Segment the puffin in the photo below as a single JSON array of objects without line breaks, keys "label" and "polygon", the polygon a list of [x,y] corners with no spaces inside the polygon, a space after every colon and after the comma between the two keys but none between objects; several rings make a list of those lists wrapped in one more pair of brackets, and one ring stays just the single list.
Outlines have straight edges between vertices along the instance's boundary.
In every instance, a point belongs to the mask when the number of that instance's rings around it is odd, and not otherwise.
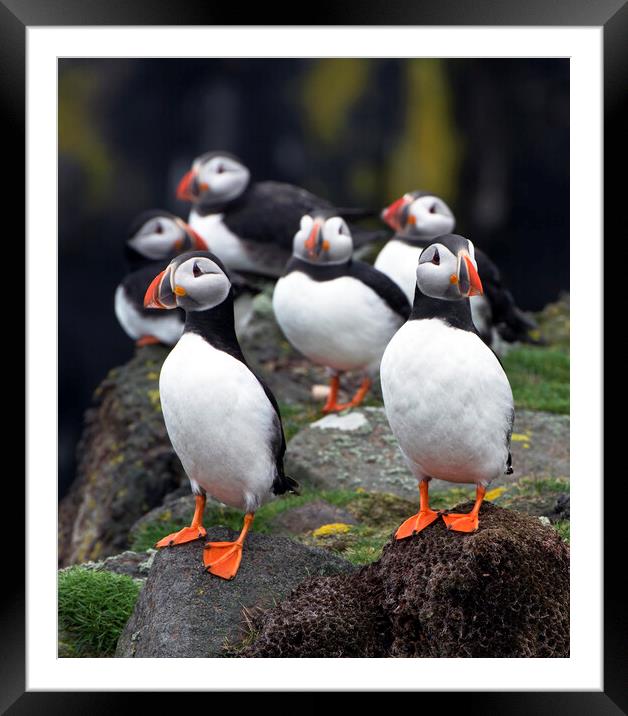
[{"label": "puffin", "polygon": [[163,364],[159,380],[160,401],[168,435],[189,479],[195,499],[195,511],[190,525],[163,538],[156,544],[157,548],[179,545],[204,537],[203,515],[207,495],[245,513],[242,531],[235,542],[207,542],[204,549],[203,560],[207,572],[224,579],[233,579],[239,569],[244,541],[259,507],[276,496],[297,491],[298,483],[284,473],[286,444],[280,413],[276,399],[265,383],[250,370],[239,344],[234,327],[233,289],[226,267],[216,255],[208,251],[192,251],[177,256],[152,280],[145,293],[144,306],[153,309],[181,309],[186,313],[183,333]]},{"label": "puffin", "polygon": [[385,411],[391,428],[407,464],[419,483],[420,511],[403,522],[396,532],[396,540],[405,539],[419,532],[438,519],[440,513],[429,508],[428,484],[433,479],[476,485],[476,502],[468,514],[446,513],[442,515],[448,529],[463,532],[472,532],[478,529],[478,513],[488,485],[501,475],[513,473],[510,444],[514,418],[514,405],[511,387],[499,359],[481,338],[472,320],[469,297],[482,294],[483,288],[477,268],[476,254],[472,242],[463,236],[448,233],[432,241],[423,250],[415,267],[416,285],[412,311],[408,321],[389,342],[381,361],[380,374]]},{"label": "puffin", "polygon": [[[182,178],[177,189],[177,199],[193,203],[187,223],[208,243],[229,269],[275,279],[280,277],[291,254],[292,240],[302,215],[321,209],[332,210],[331,203],[298,186],[272,181],[252,181],[249,170],[238,157],[225,151],[210,151],[195,159],[190,170]],[[358,248],[386,237],[382,232],[356,229],[354,233],[354,246]],[[336,213],[348,218],[364,218],[375,215],[374,211],[359,209],[335,209]]]},{"label": "puffin", "polygon": [[145,309],[143,303],[146,287],[157,272],[180,252],[195,249],[206,250],[207,246],[198,234],[177,216],[162,210],[150,210],[140,213],[131,224],[125,246],[125,255],[128,273],[115,290],[114,308],[117,319],[125,332],[139,346],[157,343],[172,346],[177,342],[183,330],[184,316],[182,310],[167,314]]},{"label": "puffin", "polygon": [[[410,314],[410,305],[402,290],[387,276],[368,264],[353,258],[352,235],[345,220],[332,212],[319,211],[302,217],[293,241],[293,254],[282,277],[276,283],[273,295],[273,307],[276,319],[288,341],[312,362],[327,367],[331,373],[330,389],[323,413],[336,412],[359,405],[370,389],[372,373],[376,372],[386,345]],[[363,379],[357,392],[348,403],[339,403],[340,373],[359,369],[363,374]]]},{"label": "puffin", "polygon": [[[375,266],[394,280],[403,288],[410,302],[413,302],[415,287],[415,268],[421,251],[433,238],[453,232],[455,225],[455,216],[443,199],[430,192],[417,190],[405,194],[382,211],[381,219],[397,233],[386,243],[375,260]],[[530,331],[537,328],[537,324],[517,307],[511,293],[503,284],[499,269],[489,257],[479,249],[476,249],[476,258],[485,293],[471,298],[471,308],[473,320],[485,342],[494,347],[498,346],[500,338],[510,343],[517,341],[532,343],[540,342],[531,337]]]}]

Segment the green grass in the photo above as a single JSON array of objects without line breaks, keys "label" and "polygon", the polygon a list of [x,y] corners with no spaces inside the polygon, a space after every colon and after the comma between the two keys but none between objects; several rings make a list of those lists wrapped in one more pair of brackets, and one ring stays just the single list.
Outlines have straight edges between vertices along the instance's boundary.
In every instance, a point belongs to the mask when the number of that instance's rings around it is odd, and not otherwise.
[{"label": "green grass", "polygon": [[569,354],[564,350],[556,348],[547,348],[527,346],[510,351],[502,361],[513,391],[516,407],[562,414],[568,414],[570,402],[570,363]]},{"label": "green grass", "polygon": [[318,404],[286,403],[280,402],[279,405],[286,441],[289,441],[297,432],[311,423],[321,418],[320,407]]},{"label": "green grass", "polygon": [[67,651],[78,657],[102,657],[113,656],[118,639],[133,610],[141,586],[130,577],[109,572],[92,570],[79,567],[73,567],[58,573],[58,604],[59,630],[63,637]]},{"label": "green grass", "polygon": [[[317,499],[322,499],[341,508],[360,497],[360,493],[348,490],[339,490],[321,491],[304,487],[301,495],[286,495],[263,506],[256,512],[254,528],[256,532],[269,533],[273,531],[272,522],[283,511],[302,505]],[[155,543],[166,535],[182,528],[185,524],[180,523],[169,520],[156,520],[143,526],[136,534],[130,546],[132,551],[143,551],[154,547]],[[242,527],[242,511],[218,505],[208,505],[204,515],[204,522],[205,526],[222,525],[239,532]]]},{"label": "green grass", "polygon": [[562,539],[568,544],[570,543],[570,521],[566,520],[556,522],[553,526],[556,530]]}]

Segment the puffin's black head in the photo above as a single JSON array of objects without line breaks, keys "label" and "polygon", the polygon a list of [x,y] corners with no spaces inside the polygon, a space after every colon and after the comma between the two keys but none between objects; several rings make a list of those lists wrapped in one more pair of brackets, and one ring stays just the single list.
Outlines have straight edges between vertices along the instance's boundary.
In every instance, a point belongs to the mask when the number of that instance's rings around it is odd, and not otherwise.
[{"label": "puffin's black head", "polygon": [[484,293],[478,272],[474,254],[474,247],[471,241],[460,235],[449,234],[437,238],[428,245],[421,253],[416,271],[417,279],[417,285],[423,295],[445,300],[457,300]]},{"label": "puffin's black head", "polygon": [[250,172],[236,156],[224,151],[212,151],[204,154],[194,160],[192,167],[181,180],[177,189],[177,199],[206,205],[219,204],[236,199],[245,191],[250,179]]},{"label": "puffin's black head", "polygon": [[455,219],[449,207],[441,198],[431,193],[417,190],[406,194],[382,211],[381,217],[384,222],[397,232],[405,235],[423,238],[432,238],[449,233],[454,229]]},{"label": "puffin's black head", "polygon": [[301,218],[300,227],[293,240],[293,255],[309,263],[340,264],[349,261],[353,252],[353,243],[350,231],[343,218],[327,211],[320,211],[305,215]]},{"label": "puffin's black head", "polygon": [[182,308],[187,312],[208,310],[222,303],[231,292],[231,284],[226,269],[218,257],[208,251],[192,251],[178,256],[170,262],[166,269],[155,277],[146,291],[144,302],[146,308],[172,309],[178,307]]},{"label": "puffin's black head", "polygon": [[207,250],[207,245],[203,240],[191,227],[178,217],[166,211],[160,210],[150,210],[142,213],[136,217],[130,227],[127,240],[127,246],[130,252],[149,260],[160,260],[184,251],[197,250]]}]

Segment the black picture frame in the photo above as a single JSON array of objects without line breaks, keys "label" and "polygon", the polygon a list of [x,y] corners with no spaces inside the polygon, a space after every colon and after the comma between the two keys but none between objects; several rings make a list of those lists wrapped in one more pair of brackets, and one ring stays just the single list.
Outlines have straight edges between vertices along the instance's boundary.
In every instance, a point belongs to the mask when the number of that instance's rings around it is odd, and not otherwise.
[{"label": "black picture frame", "polygon": [[[620,118],[620,103],[628,88],[628,5],[625,0],[474,0],[440,0],[431,3],[402,0],[365,0],[350,4],[320,0],[311,7],[314,19],[325,19],[324,25],[497,25],[604,26],[604,130],[605,228],[623,209],[625,189],[626,124]],[[0,0],[0,88],[5,156],[12,151],[11,182],[4,187],[4,203],[17,223],[16,235],[20,236],[25,212],[24,169],[26,27],[33,26],[130,25],[240,25],[241,8],[198,0],[127,0],[123,3],[104,0]],[[605,551],[604,612],[604,655],[603,692],[523,692],[420,694],[416,707],[425,707],[426,696],[448,709],[463,708],[466,713],[529,714],[628,714],[628,612],[625,593],[623,513],[619,521],[612,518],[622,503],[614,487],[605,491],[604,545],[620,545],[614,557],[610,548]],[[122,697],[131,709],[143,694],[106,692],[97,697],[85,692],[25,692],[25,605],[24,562],[20,548],[20,524],[14,528],[17,539],[4,552],[4,581],[0,594],[0,712],[14,714],[109,713]],[[304,25],[300,6],[249,5],[246,11],[247,25]],[[4,480],[4,504],[18,505],[24,497],[24,488],[18,479]],[[610,305],[611,289],[605,286],[605,304]],[[171,701],[168,695],[162,695],[162,706]]]}]

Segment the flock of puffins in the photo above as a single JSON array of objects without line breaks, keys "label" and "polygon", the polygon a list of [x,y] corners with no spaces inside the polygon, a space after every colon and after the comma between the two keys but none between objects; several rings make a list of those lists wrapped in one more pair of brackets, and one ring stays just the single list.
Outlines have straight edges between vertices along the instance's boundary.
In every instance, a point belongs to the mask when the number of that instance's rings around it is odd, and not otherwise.
[{"label": "flock of puffins", "polygon": [[[158,343],[173,346],[162,367],[158,386],[167,433],[190,481],[196,507],[190,526],[163,538],[155,546],[163,548],[203,538],[206,495],[245,513],[242,531],[235,542],[207,542],[202,556],[207,572],[231,580],[240,568],[243,544],[258,508],[273,497],[297,490],[298,484],[283,471],[286,443],[277,400],[264,381],[250,369],[238,340],[238,322],[251,290],[251,276],[276,279],[272,301],[276,320],[291,345],[309,360],[328,369],[331,378],[323,413],[342,411],[360,405],[378,368],[386,415],[407,464],[419,483],[420,509],[396,530],[396,539],[410,538],[441,517],[451,531],[472,532],[478,529],[478,514],[488,484],[501,475],[512,473],[510,443],[515,410],[510,383],[491,345],[495,339],[531,341],[529,331],[535,325],[516,305],[510,292],[503,286],[498,268],[468,238],[452,233],[456,219],[444,200],[426,191],[411,191],[380,212],[381,219],[395,234],[363,229],[354,224],[375,212],[339,208],[299,187],[271,181],[252,182],[248,169],[232,153],[212,151],[197,158],[179,184],[176,197],[193,203],[187,223],[166,211],[143,212],[132,225],[126,245],[128,273],[115,292],[115,312],[124,330],[139,345]],[[433,479],[476,485],[476,502],[468,515],[430,510],[428,484]],[[340,376],[346,371],[359,371],[364,379],[351,401],[339,402]],[[353,255],[381,238],[387,239],[372,267]]]}]

